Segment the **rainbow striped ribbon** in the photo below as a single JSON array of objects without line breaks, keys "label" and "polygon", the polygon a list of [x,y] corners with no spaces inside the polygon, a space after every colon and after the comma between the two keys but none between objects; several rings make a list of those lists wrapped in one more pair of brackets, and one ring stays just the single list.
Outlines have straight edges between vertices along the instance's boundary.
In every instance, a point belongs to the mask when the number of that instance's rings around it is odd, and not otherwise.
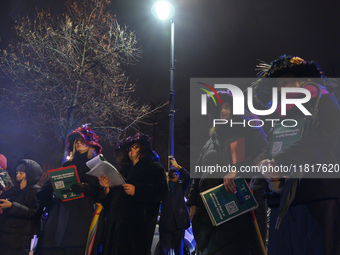
[{"label": "rainbow striped ribbon", "polygon": [[92,221],[91,223],[86,246],[85,255],[90,255],[92,250],[96,234],[98,226],[99,216],[103,208],[102,204],[98,203],[95,204],[95,209]]}]

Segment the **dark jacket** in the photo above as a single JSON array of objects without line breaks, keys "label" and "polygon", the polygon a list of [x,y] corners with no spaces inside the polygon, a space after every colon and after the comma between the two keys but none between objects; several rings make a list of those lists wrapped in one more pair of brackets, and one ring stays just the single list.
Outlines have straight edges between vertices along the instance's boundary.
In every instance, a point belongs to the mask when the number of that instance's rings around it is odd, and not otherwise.
[{"label": "dark jacket", "polygon": [[36,185],[40,178],[42,171],[39,165],[35,162],[31,160],[23,160],[26,165],[26,172],[27,186],[23,189],[21,189],[19,184],[0,195],[0,199],[7,199],[12,202],[12,207],[3,210],[5,211],[0,216],[0,246],[1,254],[28,254],[30,247],[31,239],[36,229],[38,220],[37,217],[38,203],[36,197],[36,193],[40,190],[40,186]]},{"label": "dark jacket", "polygon": [[110,208],[107,214],[105,226],[106,230],[104,235],[106,239],[104,246],[104,254],[109,255],[138,255],[148,255],[150,251],[155,227],[159,210],[160,202],[166,195],[167,191],[167,182],[165,172],[162,166],[158,163],[147,159],[141,158],[134,166],[128,165],[121,170],[121,174],[128,180],[126,182],[135,186],[135,192],[134,196],[127,195],[124,191],[122,187],[111,188],[109,194],[104,198],[110,202]]},{"label": "dark jacket", "polygon": [[[278,165],[291,166],[298,166],[307,164],[316,166],[316,164],[326,164],[327,166],[335,166],[338,162],[334,155],[334,148],[339,136],[340,130],[340,112],[338,103],[333,94],[324,94],[321,97],[318,109],[319,109],[318,118],[311,125],[316,127],[306,127],[307,129],[301,140],[295,142],[272,157]],[[327,179],[321,178],[307,179],[303,178],[300,183],[293,204],[305,203],[322,199],[335,198],[340,198],[340,183],[338,178]],[[287,114],[284,119],[297,119],[303,117],[301,111],[294,107]],[[257,162],[268,158],[269,144],[258,157],[255,161]],[[305,107],[309,110],[314,104],[316,99],[312,99]],[[326,172],[323,177],[328,174]]]},{"label": "dark jacket", "polygon": [[[205,248],[208,249],[208,254],[214,254],[218,252],[223,252],[225,248],[241,252],[240,247],[245,249],[244,252],[247,252],[257,246],[254,231],[253,223],[249,214],[245,214],[237,217],[214,228],[201,198],[200,193],[223,183],[223,178],[203,178],[199,179],[194,179],[190,191],[187,204],[190,206],[194,205],[198,207],[192,222],[195,239],[198,245],[198,249],[202,252]],[[251,165],[253,161],[267,144],[267,142],[262,132],[258,129],[246,127],[227,127],[214,133],[204,146],[198,161],[197,165],[203,166],[208,165],[235,165],[238,170],[240,166]],[[237,140],[243,149],[237,150],[237,154],[242,156],[236,156],[236,158],[243,158],[243,161],[235,161],[232,156],[232,145]],[[209,240],[214,232],[214,238],[221,238],[226,240],[225,243],[217,240],[215,244],[211,244],[215,241]],[[255,211],[266,211],[266,205],[262,201],[260,207]],[[265,218],[258,224],[265,226]],[[258,199],[261,199],[261,194]],[[248,245],[241,245],[245,243]]]},{"label": "dark jacket", "polygon": [[[100,188],[99,182],[97,178],[86,174],[90,169],[86,166],[86,162],[90,159],[87,158],[87,153],[82,154],[76,153],[74,158],[72,161],[68,161],[63,164],[63,167],[74,165],[76,166],[80,181],[89,184],[91,188],[91,193],[84,193],[84,197],[79,199],[56,203],[52,207],[50,211],[45,225],[43,234],[39,246],[43,247],[43,249],[56,248],[84,247],[84,253],[90,226],[92,221],[94,209],[93,205],[96,201],[98,199]],[[38,197],[42,199],[42,200],[51,199],[53,193],[52,186],[49,181]]]},{"label": "dark jacket", "polygon": [[186,169],[182,168],[178,170],[180,174],[180,179],[174,185],[174,194],[171,194],[171,190],[169,188],[166,196],[162,202],[161,207],[161,215],[159,227],[160,227],[160,231],[174,231],[180,229],[188,228],[190,225],[190,220],[187,207],[184,198],[184,193],[188,186],[190,181],[190,174]]}]

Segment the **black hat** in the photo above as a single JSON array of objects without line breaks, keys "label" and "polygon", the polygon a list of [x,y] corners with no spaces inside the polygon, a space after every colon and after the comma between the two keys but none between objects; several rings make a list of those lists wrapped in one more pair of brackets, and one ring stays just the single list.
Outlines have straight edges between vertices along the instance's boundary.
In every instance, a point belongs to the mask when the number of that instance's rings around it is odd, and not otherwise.
[{"label": "black hat", "polygon": [[151,150],[151,146],[149,141],[149,137],[147,135],[138,133],[136,135],[128,137],[116,147],[115,152],[115,156],[118,163],[120,163],[127,151],[133,144],[138,143],[142,145],[144,147]]},{"label": "black hat", "polygon": [[324,74],[318,63],[315,61],[306,61],[300,57],[289,55],[281,55],[278,59],[274,60],[268,64],[262,61],[258,66],[256,70],[259,70],[258,77],[263,78],[269,78],[267,77],[277,78],[284,74],[290,73],[298,77],[313,78],[311,77],[318,78],[323,78]]},{"label": "black hat", "polygon": [[98,142],[98,135],[97,135],[91,130],[90,125],[92,124],[86,124],[81,127],[79,127],[75,130],[68,134],[67,139],[68,146],[67,148],[69,152],[73,152],[74,141],[79,138],[82,138],[84,142],[87,146],[91,146],[95,148],[96,152],[99,154],[101,153],[102,149],[101,145]]},{"label": "black hat", "polygon": [[263,80],[263,78],[278,78],[285,74],[291,74],[297,77],[303,78],[326,78],[322,70],[319,65],[316,61],[306,61],[300,57],[289,55],[282,55],[277,59],[272,61],[268,64],[262,61],[259,65],[256,66],[259,71],[258,75],[259,79],[252,84],[253,88],[254,88],[255,98],[260,104],[266,107],[270,107],[270,103],[272,98],[272,87],[273,83]]}]

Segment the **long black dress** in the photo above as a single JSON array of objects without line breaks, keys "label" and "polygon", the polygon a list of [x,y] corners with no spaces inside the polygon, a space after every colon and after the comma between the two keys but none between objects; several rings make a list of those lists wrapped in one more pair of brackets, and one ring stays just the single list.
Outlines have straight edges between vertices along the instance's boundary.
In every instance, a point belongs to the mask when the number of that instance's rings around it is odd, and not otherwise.
[{"label": "long black dress", "polygon": [[121,174],[128,180],[126,182],[135,186],[135,192],[134,196],[127,195],[124,191],[122,187],[112,188],[106,198],[110,203],[110,208],[107,214],[105,228],[106,226],[104,252],[105,255],[148,255],[150,251],[159,208],[160,202],[167,194],[167,182],[165,172],[162,166],[158,163],[147,159],[141,158],[134,166],[128,165],[121,170]]},{"label": "long black dress", "polygon": [[93,190],[93,194],[84,194],[84,198],[63,202],[58,204],[54,204],[50,212],[44,229],[42,241],[42,254],[46,255],[51,254],[57,255],[60,254],[66,255],[67,254],[77,255],[75,254],[83,255],[85,252],[85,248],[87,241],[88,233],[93,216],[94,208],[93,206],[98,196],[100,188],[99,182],[97,178],[86,174],[90,169],[86,166],[86,162],[90,159],[87,158],[87,153],[81,154],[76,152],[74,159],[72,161],[68,161],[63,164],[64,167],[72,165],[76,165],[80,181],[80,182],[89,183]]}]

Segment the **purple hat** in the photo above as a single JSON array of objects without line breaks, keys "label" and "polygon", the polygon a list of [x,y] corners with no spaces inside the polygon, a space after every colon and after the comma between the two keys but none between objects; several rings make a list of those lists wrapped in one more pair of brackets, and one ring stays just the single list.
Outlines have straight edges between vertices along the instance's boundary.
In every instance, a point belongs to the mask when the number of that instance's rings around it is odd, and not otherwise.
[{"label": "purple hat", "polygon": [[78,127],[78,128],[67,135],[67,140],[68,146],[67,148],[69,152],[72,152],[73,150],[74,141],[79,138],[83,139],[85,145],[94,147],[97,153],[100,154],[102,150],[102,146],[98,143],[98,139],[99,137],[91,130],[90,125],[92,124],[86,124],[81,127]]}]

